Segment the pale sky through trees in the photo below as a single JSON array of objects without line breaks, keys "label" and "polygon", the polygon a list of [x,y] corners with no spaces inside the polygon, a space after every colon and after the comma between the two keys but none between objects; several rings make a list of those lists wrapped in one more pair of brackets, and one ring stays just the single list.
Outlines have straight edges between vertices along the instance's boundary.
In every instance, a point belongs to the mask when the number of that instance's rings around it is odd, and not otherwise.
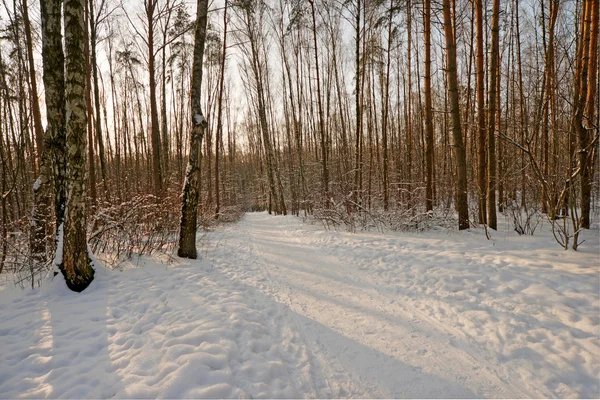
[{"label": "pale sky through trees", "polygon": [[597,163],[600,140],[600,0],[122,0],[1,0],[0,11],[0,398],[595,398],[600,390],[600,175]]}]

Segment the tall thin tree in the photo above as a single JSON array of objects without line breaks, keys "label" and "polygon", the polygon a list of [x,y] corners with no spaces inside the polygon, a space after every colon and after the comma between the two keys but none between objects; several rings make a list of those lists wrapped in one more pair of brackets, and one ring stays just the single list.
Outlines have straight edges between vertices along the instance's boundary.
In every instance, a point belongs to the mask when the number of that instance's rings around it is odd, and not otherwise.
[{"label": "tall thin tree", "polygon": [[458,212],[459,220],[459,230],[469,229],[467,190],[466,167],[466,154],[463,141],[460,112],[459,93],[457,73],[456,52],[456,43],[454,33],[454,28],[451,8],[454,4],[454,0],[443,0],[443,16],[444,34],[446,42],[446,53],[447,63],[446,70],[448,90],[448,94],[450,102],[450,112],[452,120],[452,126],[454,155],[456,160],[457,166],[456,208]]},{"label": "tall thin tree", "polygon": [[215,163],[215,197],[216,203],[215,214],[215,218],[218,219],[220,215],[221,200],[220,195],[220,160],[223,130],[223,124],[222,117],[223,105],[224,89],[225,71],[227,46],[228,24],[228,0],[225,1],[223,20],[223,43],[221,51],[219,83],[217,106],[217,119],[216,140]]},{"label": "tall thin tree", "polygon": [[193,259],[197,259],[196,240],[198,202],[199,193],[202,140],[208,124],[202,112],[201,101],[202,68],[206,37],[208,0],[197,0],[197,9],[191,90],[192,122],[190,141],[190,150],[183,191],[182,210],[179,238],[178,256]]},{"label": "tall thin tree", "polygon": [[311,8],[313,41],[316,75],[317,99],[320,137],[321,145],[322,178],[323,182],[322,184],[323,188],[322,194],[327,204],[327,201],[329,189],[329,174],[327,162],[327,145],[323,110],[321,92],[321,86],[317,40],[317,29],[315,13],[315,7],[314,0],[309,0]]},{"label": "tall thin tree", "polygon": [[496,124],[496,107],[500,107],[500,104],[496,104],[497,100],[496,96],[499,62],[499,29],[500,7],[500,0],[493,0],[492,23],[492,36],[491,51],[489,91],[488,142],[488,170],[487,193],[487,210],[488,224],[491,229],[497,230],[496,193],[496,151],[495,146]]},{"label": "tall thin tree", "polygon": [[424,29],[425,51],[424,86],[425,108],[426,152],[425,150],[426,164],[426,211],[433,211],[433,189],[434,139],[433,114],[431,80],[431,0],[424,0]]},{"label": "tall thin tree", "polygon": [[477,94],[477,127],[478,131],[477,152],[478,156],[477,181],[479,223],[483,224],[487,223],[486,210],[486,130],[485,103],[484,95],[485,87],[484,50],[483,36],[484,38],[483,4],[483,0],[475,0],[477,33],[476,38],[476,54],[477,76],[476,92]]}]

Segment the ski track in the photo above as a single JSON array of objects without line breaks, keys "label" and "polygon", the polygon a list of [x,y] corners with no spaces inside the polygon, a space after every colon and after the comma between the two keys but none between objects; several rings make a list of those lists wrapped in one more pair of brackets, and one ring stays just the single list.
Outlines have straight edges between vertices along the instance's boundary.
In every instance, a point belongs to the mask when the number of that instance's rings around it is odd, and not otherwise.
[{"label": "ski track", "polygon": [[[540,274],[536,268],[551,270],[552,257],[526,258],[500,250],[470,252],[454,240],[446,240],[442,235],[433,240],[405,239],[378,234],[353,234],[330,232],[304,225],[297,219],[272,217],[264,214],[249,214],[236,226],[229,248],[235,247],[254,267],[249,283],[286,306],[310,354],[313,382],[318,397],[404,397],[417,398],[494,397],[511,398],[534,397],[597,397],[599,372],[598,297],[588,298],[598,287],[598,270],[584,271],[577,265],[566,263],[566,270]],[[557,313],[552,322],[538,320],[527,311],[540,312],[549,289],[538,282],[564,278],[566,286],[575,289],[569,293],[573,308],[566,310],[558,303],[544,313],[542,319]],[[451,272],[436,279],[436,270],[458,263],[466,277]],[[420,265],[432,274],[419,275],[412,264]],[[478,296],[488,290],[504,296]],[[490,271],[498,276],[498,282],[488,275]],[[583,329],[577,328],[579,320],[584,320]],[[578,307],[585,313],[576,317]],[[548,325],[565,331],[549,330]],[[474,283],[460,280],[473,278]],[[222,261],[217,256],[215,266]]]},{"label": "ski track", "polygon": [[578,253],[556,251],[556,244],[544,245],[539,238],[523,237],[491,242],[475,231],[457,234],[397,234],[329,232],[293,217],[276,217],[263,213],[249,213],[238,223],[203,235],[199,261],[142,259],[143,268],[134,267],[120,272],[97,268],[95,280],[81,295],[70,292],[62,279],[48,280],[41,289],[21,291],[2,289],[0,297],[0,398],[466,398],[597,397],[600,389],[600,278],[597,237],[587,237],[592,245]]}]

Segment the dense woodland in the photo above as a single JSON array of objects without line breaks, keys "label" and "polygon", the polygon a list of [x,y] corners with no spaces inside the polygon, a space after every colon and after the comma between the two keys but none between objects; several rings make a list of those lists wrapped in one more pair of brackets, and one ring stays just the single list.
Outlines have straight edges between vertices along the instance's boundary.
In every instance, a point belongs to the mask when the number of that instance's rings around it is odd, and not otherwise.
[{"label": "dense woodland", "polygon": [[598,176],[599,102],[598,58],[599,0],[308,0],[247,0],[188,3],[180,0],[35,0],[2,0],[0,50],[0,270],[27,271],[23,281],[34,285],[56,256],[73,289],[84,288],[93,277],[89,256],[93,253],[107,265],[132,255],[177,249],[180,256],[196,258],[196,227],[234,219],[241,211],[264,210],[279,214],[309,215],[327,224],[360,228],[425,229],[432,223],[463,229],[483,225],[488,236],[505,217],[520,234],[533,234],[541,218],[548,220],[561,247],[577,249],[580,229],[589,229],[598,217]]}]

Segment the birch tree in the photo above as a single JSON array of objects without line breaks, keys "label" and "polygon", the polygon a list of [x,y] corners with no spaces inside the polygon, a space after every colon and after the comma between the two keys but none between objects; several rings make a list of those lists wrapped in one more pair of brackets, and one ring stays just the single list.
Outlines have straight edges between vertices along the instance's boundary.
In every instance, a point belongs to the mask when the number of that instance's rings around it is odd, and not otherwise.
[{"label": "birch tree", "polygon": [[93,281],[94,274],[87,248],[85,201],[86,160],[86,129],[87,123],[85,89],[86,70],[84,14],[85,0],[67,0],[64,5],[65,47],[65,67],[66,77],[65,81],[66,113],[67,173],[68,179],[64,234],[63,261],[61,269],[68,287],[74,291],[81,292]]},{"label": "birch tree", "polygon": [[201,99],[202,69],[206,35],[208,0],[197,0],[197,11],[191,89],[192,123],[190,141],[190,150],[183,192],[181,219],[179,238],[178,256],[193,259],[197,259],[196,241],[197,219],[199,190],[202,140],[207,126],[206,120],[202,112]]}]

